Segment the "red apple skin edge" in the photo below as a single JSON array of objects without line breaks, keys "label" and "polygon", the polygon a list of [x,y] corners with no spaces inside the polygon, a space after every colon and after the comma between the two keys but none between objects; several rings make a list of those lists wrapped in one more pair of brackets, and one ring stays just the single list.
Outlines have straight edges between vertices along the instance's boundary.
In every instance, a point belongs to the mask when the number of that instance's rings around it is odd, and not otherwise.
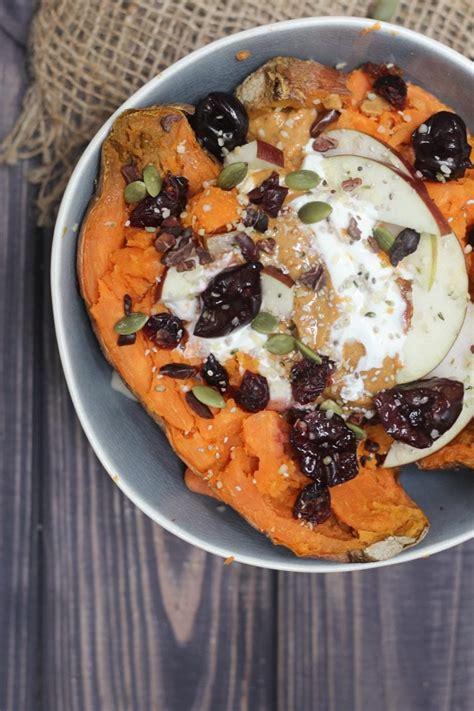
[{"label": "red apple skin edge", "polygon": [[284,154],[282,150],[273,145],[261,140],[262,139],[256,139],[257,147],[257,153],[256,157],[261,160],[264,160],[275,165],[279,167],[284,167]]}]

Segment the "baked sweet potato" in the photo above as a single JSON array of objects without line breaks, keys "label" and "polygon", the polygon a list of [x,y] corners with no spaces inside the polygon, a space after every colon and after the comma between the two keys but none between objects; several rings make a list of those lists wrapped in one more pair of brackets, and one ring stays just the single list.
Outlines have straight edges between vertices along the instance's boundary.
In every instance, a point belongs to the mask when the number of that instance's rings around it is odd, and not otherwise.
[{"label": "baked sweet potato", "polygon": [[153,244],[155,235],[143,229],[129,227],[129,209],[124,200],[123,166],[133,162],[141,171],[147,163],[153,163],[163,176],[168,170],[189,180],[191,201],[218,172],[217,164],[200,148],[181,108],[172,106],[128,111],[118,118],[103,147],[99,186],[81,230],[77,263],[80,287],[96,333],[106,357],[150,414],[164,429],[175,451],[216,497],[232,506],[256,528],[298,555],[343,560],[367,561],[388,558],[423,538],[429,528],[427,519],[398,483],[396,472],[377,468],[374,460],[363,464],[357,478],[331,489],[332,513],[329,519],[316,527],[293,518],[293,505],[298,494],[310,481],[299,470],[289,451],[287,426],[283,416],[269,409],[253,415],[244,411],[229,397],[223,409],[215,412],[212,423],[198,416],[186,401],[186,392],[193,382],[159,375],[160,366],[183,359],[179,351],[151,348],[142,332],[137,333],[135,344],[119,347],[114,326],[123,315],[123,296],[129,294],[135,311],[153,314],[165,309],[157,300],[156,287],[165,269]]}]

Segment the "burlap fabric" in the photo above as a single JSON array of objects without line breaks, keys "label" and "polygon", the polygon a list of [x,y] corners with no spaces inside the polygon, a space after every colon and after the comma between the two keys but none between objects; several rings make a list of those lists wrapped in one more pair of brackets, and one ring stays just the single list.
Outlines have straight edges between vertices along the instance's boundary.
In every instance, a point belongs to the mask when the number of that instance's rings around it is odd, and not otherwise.
[{"label": "burlap fabric", "polygon": [[[12,163],[22,158],[38,158],[30,177],[39,187],[38,207],[40,224],[51,223],[66,182],[82,148],[109,114],[139,86],[187,53],[217,38],[261,24],[300,17],[324,15],[367,15],[371,3],[367,0],[233,0],[48,0],[43,0],[32,24],[30,38],[30,68],[32,83],[25,97],[23,111],[16,124],[0,146],[0,160]],[[468,18],[471,10],[471,0],[401,0],[398,12],[393,21],[433,37],[461,52],[468,52],[472,31]]]}]

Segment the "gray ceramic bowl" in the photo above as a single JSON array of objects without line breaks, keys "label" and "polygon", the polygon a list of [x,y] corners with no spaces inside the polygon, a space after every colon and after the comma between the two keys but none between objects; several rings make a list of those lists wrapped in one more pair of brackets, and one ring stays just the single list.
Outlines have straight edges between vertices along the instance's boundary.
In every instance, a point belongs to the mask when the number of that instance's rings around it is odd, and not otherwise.
[{"label": "gray ceramic bowl", "polygon": [[[182,482],[183,465],[172,451],[163,434],[140,406],[111,388],[111,370],[100,352],[77,288],[75,260],[78,229],[91,196],[98,167],[100,149],[115,116],[126,108],[178,101],[191,103],[211,90],[231,90],[250,72],[274,55],[288,55],[319,60],[330,65],[346,61],[348,70],[366,61],[393,62],[402,67],[408,78],[432,91],[466,119],[471,115],[472,69],[468,60],[449,49],[416,33],[384,23],[378,31],[363,34],[372,21],[347,18],[310,18],[260,27],[215,42],[184,58],[142,87],[102,127],[83,154],[70,180],[61,205],[55,231],[52,262],[52,292],[56,330],[64,372],[77,413],[91,444],[104,467],[127,496],[152,519],[179,537],[210,552],[258,566],[282,570],[314,572],[342,571],[408,561],[446,549],[470,538],[474,533],[474,477],[470,471],[423,472],[409,466],[402,474],[402,481],[408,492],[423,508],[431,520],[431,531],[421,544],[386,562],[358,565],[297,558],[285,548],[274,546],[230,509],[220,512],[215,501],[188,492]],[[236,62],[235,55],[238,50],[249,50],[252,56],[246,61]]]}]

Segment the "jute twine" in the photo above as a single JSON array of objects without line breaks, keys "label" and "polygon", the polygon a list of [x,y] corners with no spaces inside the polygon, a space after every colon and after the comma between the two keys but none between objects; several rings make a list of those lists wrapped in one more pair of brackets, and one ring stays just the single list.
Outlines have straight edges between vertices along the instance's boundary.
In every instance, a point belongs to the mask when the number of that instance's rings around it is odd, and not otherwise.
[{"label": "jute twine", "polygon": [[[38,222],[43,225],[51,223],[69,175],[83,147],[104,121],[135,89],[181,57],[206,43],[241,30],[276,21],[317,15],[367,15],[370,2],[357,0],[224,0],[42,0],[32,24],[29,43],[29,64],[32,82],[25,96],[22,112],[13,128],[0,145],[0,162],[14,163],[20,159],[36,158],[30,180],[38,186]],[[469,24],[470,0],[401,0],[398,12],[393,21],[433,37],[461,52],[467,53],[471,40]]]}]

